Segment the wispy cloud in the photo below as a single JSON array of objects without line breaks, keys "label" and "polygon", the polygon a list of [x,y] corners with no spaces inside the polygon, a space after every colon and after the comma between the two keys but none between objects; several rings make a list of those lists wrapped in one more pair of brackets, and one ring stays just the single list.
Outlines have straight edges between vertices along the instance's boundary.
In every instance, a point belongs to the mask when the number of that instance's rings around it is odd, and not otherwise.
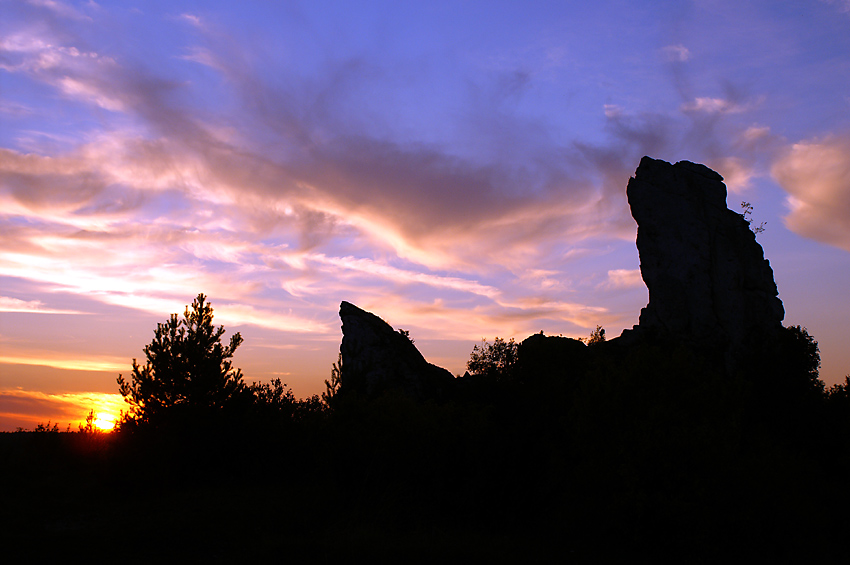
[{"label": "wispy cloud", "polygon": [[850,13],[850,0],[821,0],[821,1],[834,6],[841,12]]},{"label": "wispy cloud", "polygon": [[682,44],[676,44],[674,45],[669,45],[662,48],[662,52],[668,61],[679,62],[684,62],[690,59],[691,55],[690,50]]},{"label": "wispy cloud", "polygon": [[53,12],[57,15],[65,18],[76,19],[83,19],[90,20],[91,18],[77,9],[71,6],[67,3],[56,0],[27,0],[28,3],[34,6],[45,8]]},{"label": "wispy cloud", "polygon": [[244,304],[224,304],[216,307],[216,322],[236,326],[248,324],[284,332],[311,333],[330,333],[336,329],[325,323],[290,313],[283,313],[260,309]]},{"label": "wispy cloud", "polygon": [[38,300],[26,301],[9,297],[0,296],[0,312],[34,313],[37,314],[83,314],[83,312],[72,310],[68,310],[47,308],[42,302]]},{"label": "wispy cloud", "polygon": [[456,277],[448,277],[401,269],[374,261],[369,259],[349,257],[327,257],[321,254],[309,256],[311,261],[344,269],[363,273],[371,277],[379,277],[399,284],[412,283],[417,283],[440,288],[444,288],[468,292],[492,298],[496,297],[499,293],[498,289],[472,281]]},{"label": "wispy cloud", "polygon": [[698,97],[693,100],[682,105],[682,111],[687,112],[724,113],[740,113],[746,110],[746,107],[732,101],[722,98]]},{"label": "wispy cloud", "polygon": [[81,80],[69,77],[64,77],[58,81],[62,91],[70,96],[91,101],[100,107],[109,110],[119,112],[126,109],[124,102],[111,96],[100,87],[102,86],[91,82],[85,82]]},{"label": "wispy cloud", "polygon": [[78,371],[119,372],[127,370],[128,365],[127,361],[112,357],[84,355],[72,358],[64,357],[52,352],[39,352],[28,356],[0,355],[0,363],[28,365],[36,365],[65,370]]},{"label": "wispy cloud", "polygon": [[220,71],[224,70],[217,60],[214,54],[209,49],[197,46],[189,48],[188,54],[178,57],[181,59],[194,62]]},{"label": "wispy cloud", "polygon": [[608,278],[606,285],[611,288],[631,288],[640,287],[644,284],[641,276],[640,269],[616,269],[608,271]]},{"label": "wispy cloud", "polygon": [[203,27],[203,23],[200,17],[196,15],[187,13],[183,13],[178,17],[182,20],[194,26],[199,28]]}]

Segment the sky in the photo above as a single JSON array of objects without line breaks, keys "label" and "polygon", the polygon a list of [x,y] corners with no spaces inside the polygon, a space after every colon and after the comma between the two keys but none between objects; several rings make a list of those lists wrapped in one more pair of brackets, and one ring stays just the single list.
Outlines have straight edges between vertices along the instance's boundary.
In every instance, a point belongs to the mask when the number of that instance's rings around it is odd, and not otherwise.
[{"label": "sky", "polygon": [[50,421],[75,427],[92,410],[108,421],[123,407],[115,378],[128,374],[157,326],[205,292],[215,311],[215,322],[245,338],[233,361],[249,382],[281,378],[299,398],[322,392],[340,348],[339,303],[347,300],[408,331],[428,360],[461,375],[474,344],[497,337],[521,339],[536,332],[582,338],[600,324],[611,337],[634,325],[647,301],[624,188],[642,156],[704,163],[725,177],[731,210],[747,200],[772,269],[786,310],[785,325],[804,325],[820,344],[823,380],[830,386],[850,374],[850,285],[850,0],[563,1],[323,1],[297,2],[0,0],[0,431]]}]

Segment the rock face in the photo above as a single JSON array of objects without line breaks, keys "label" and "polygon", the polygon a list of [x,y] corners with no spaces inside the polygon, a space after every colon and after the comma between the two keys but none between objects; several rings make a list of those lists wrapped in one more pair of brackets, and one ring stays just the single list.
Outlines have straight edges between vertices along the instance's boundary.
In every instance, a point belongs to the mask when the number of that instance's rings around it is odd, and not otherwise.
[{"label": "rock face", "polygon": [[722,347],[736,356],[752,343],[769,339],[781,329],[784,312],[770,266],[744,217],[726,207],[726,188],[720,175],[703,165],[682,161],[675,164],[644,157],[626,190],[632,214],[638,225],[637,243],[642,277],[649,289],[649,303],[641,312],[637,333],[665,339],[695,341]]},{"label": "rock face", "polygon": [[340,308],[343,337],[340,350],[342,358],[341,390],[374,396],[389,390],[397,390],[417,399],[437,398],[443,395],[452,384],[454,377],[450,372],[427,362],[407,336],[397,331],[379,317],[347,302],[342,302]]}]

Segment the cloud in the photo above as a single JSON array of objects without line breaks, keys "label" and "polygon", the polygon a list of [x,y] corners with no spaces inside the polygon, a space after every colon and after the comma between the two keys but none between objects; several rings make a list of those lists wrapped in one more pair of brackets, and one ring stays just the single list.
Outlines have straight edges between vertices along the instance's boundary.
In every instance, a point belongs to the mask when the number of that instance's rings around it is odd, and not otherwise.
[{"label": "cloud", "polygon": [[752,164],[744,159],[737,157],[726,157],[706,162],[709,167],[717,171],[724,177],[724,181],[730,193],[741,194],[745,192],[750,188],[752,179],[757,174]]},{"label": "cloud", "polygon": [[746,110],[746,107],[739,104],[733,101],[721,98],[701,97],[697,97],[693,101],[683,104],[681,108],[682,112],[702,112],[711,114],[716,113],[740,113]]},{"label": "cloud", "polygon": [[86,20],[92,19],[66,3],[55,0],[27,0],[28,3],[34,6],[45,8],[53,12],[59,16],[71,19]]},{"label": "cloud", "polygon": [[82,312],[71,310],[53,309],[45,308],[42,302],[37,300],[29,301],[25,301],[15,298],[0,296],[0,312],[34,313],[39,314],[82,314]]},{"label": "cloud", "polygon": [[27,365],[36,365],[65,370],[79,371],[114,372],[126,372],[128,365],[127,361],[116,357],[89,355],[79,355],[71,358],[52,352],[42,351],[37,353],[13,355],[0,354],[0,363]]},{"label": "cloud", "polygon": [[790,212],[783,220],[789,229],[806,237],[845,249],[850,251],[850,134],[845,134],[801,141],[790,146],[776,161],[771,170],[774,179],[788,194],[786,202]]},{"label": "cloud", "polygon": [[631,270],[623,269],[608,270],[608,279],[606,285],[607,287],[615,289],[628,288],[635,288],[643,286],[644,284],[641,274],[640,269],[633,269]]},{"label": "cloud", "polygon": [[831,5],[835,5],[840,12],[846,13],[850,13],[850,0],[821,0],[821,1]]},{"label": "cloud", "polygon": [[14,102],[4,101],[0,101],[0,114],[4,114],[10,117],[25,117],[33,114],[33,109],[27,105]]},{"label": "cloud", "polygon": [[662,48],[662,52],[668,61],[677,62],[684,62],[690,59],[691,55],[688,48],[680,44],[669,45]]},{"label": "cloud", "polygon": [[68,77],[64,77],[58,81],[62,91],[70,96],[88,100],[95,103],[98,107],[117,112],[124,111],[126,107],[125,103],[119,99],[111,96],[107,93],[103,91],[99,85],[92,82],[87,82],[77,79]]},{"label": "cloud", "polygon": [[604,104],[604,114],[606,118],[613,119],[619,118],[623,113],[623,108],[615,104]]},{"label": "cloud", "polygon": [[[118,190],[126,194],[119,201],[139,201],[138,191],[173,188],[194,200],[217,199],[217,203],[232,205],[230,216],[245,211],[244,221],[259,229],[270,220],[276,228],[283,223],[296,224],[301,246],[309,248],[334,236],[338,226],[350,226],[398,254],[431,268],[466,267],[491,256],[507,260],[527,257],[528,242],[540,237],[541,232],[570,231],[570,223],[583,225],[573,232],[587,234],[586,206],[594,206],[591,187],[571,175],[560,158],[542,162],[530,171],[496,164],[479,165],[429,145],[401,143],[362,136],[334,135],[317,144],[314,138],[302,139],[304,132],[323,124],[308,124],[288,113],[259,115],[264,122],[278,125],[273,135],[296,151],[293,159],[272,157],[215,137],[212,129],[188,117],[192,113],[162,105],[158,92],[160,81],[117,69],[107,82],[91,71],[50,79],[62,92],[114,111],[136,112],[166,136],[151,142],[118,131],[82,146],[60,159],[10,153],[13,163],[33,163],[24,171],[10,166],[17,189],[13,193],[27,204],[58,205],[54,195],[90,197],[111,185],[109,202]],[[492,249],[470,255],[464,242],[491,242]],[[286,221],[258,209],[289,209]],[[51,169],[56,172],[49,178],[44,174]],[[107,206],[92,202],[90,207]]]},{"label": "cloud", "polygon": [[224,70],[217,60],[215,55],[209,49],[197,46],[189,48],[189,53],[180,57],[180,59],[191,61],[220,71]]},{"label": "cloud", "polygon": [[216,307],[216,322],[236,326],[248,324],[284,332],[311,333],[321,333],[328,334],[336,330],[328,324],[289,313],[282,313],[259,309],[249,305],[239,304],[224,304]]},{"label": "cloud", "polygon": [[114,112],[125,112],[133,101],[133,94],[114,85],[120,68],[112,57],[102,57],[96,52],[78,48],[64,43],[61,39],[30,29],[11,34],[0,41],[0,69],[14,73],[23,73],[35,80],[54,87],[68,98],[83,101]]},{"label": "cloud", "polygon": [[439,288],[458,290],[491,298],[495,298],[499,293],[498,289],[472,281],[456,277],[448,277],[397,268],[368,259],[349,257],[327,257],[321,254],[308,256],[311,261],[325,265],[330,265],[343,269],[363,273],[371,277],[383,278],[396,283],[406,284],[417,283]]},{"label": "cloud", "polygon": [[[187,239],[176,230],[212,224],[201,217],[202,209],[230,231],[244,249],[252,246],[259,236],[294,249],[347,257],[339,243],[359,238],[379,253],[390,253],[429,270],[488,272],[505,268],[516,274],[535,267],[559,248],[558,238],[576,240],[611,236],[629,238],[633,229],[622,193],[626,181],[643,153],[663,157],[682,140],[674,132],[682,125],[663,115],[633,116],[617,104],[605,107],[612,138],[607,147],[581,144],[562,146],[554,142],[544,123],[520,117],[506,109],[503,96],[479,96],[470,126],[479,128],[492,153],[479,158],[459,155],[452,145],[399,139],[389,129],[363,128],[349,110],[354,95],[382,72],[356,58],[331,62],[310,81],[293,74],[285,81],[271,81],[219,32],[201,30],[209,45],[193,47],[185,57],[219,71],[242,101],[241,112],[228,117],[229,123],[242,122],[245,128],[225,127],[194,109],[181,97],[164,95],[188,89],[151,75],[149,70],[112,64],[105,75],[94,67],[73,69],[63,58],[57,65],[62,76],[51,83],[63,92],[108,109],[127,113],[144,125],[146,132],[113,130],[61,157],[27,156],[46,170],[63,159],[68,173],[18,175],[16,197],[27,205],[58,206],[51,194],[82,196],[55,213],[73,212],[72,222],[83,228],[87,221],[111,232],[123,221],[137,223],[139,219],[174,223],[173,242]],[[742,106],[720,99],[699,98],[687,109],[721,114],[740,111]],[[199,240],[184,248],[205,260],[215,248]],[[179,202],[179,214],[156,217],[168,199]],[[502,88],[499,78],[477,90]],[[685,46],[673,45],[667,51],[684,54]],[[363,258],[363,244],[352,257]],[[198,240],[212,233],[202,228]],[[186,220],[174,220],[187,211]]]},{"label": "cloud", "polygon": [[754,143],[765,139],[770,136],[770,127],[754,125],[747,128],[741,135],[742,140],[748,143]]},{"label": "cloud", "polygon": [[189,24],[199,28],[203,28],[203,22],[199,16],[187,13],[184,13],[179,16],[179,19],[189,23]]}]

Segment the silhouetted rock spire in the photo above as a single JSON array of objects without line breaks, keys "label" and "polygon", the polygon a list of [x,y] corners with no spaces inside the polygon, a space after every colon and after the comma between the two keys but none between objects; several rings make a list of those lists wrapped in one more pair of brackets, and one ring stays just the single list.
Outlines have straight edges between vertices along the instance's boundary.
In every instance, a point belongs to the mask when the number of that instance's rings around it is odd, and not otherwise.
[{"label": "silhouetted rock spire", "polygon": [[642,276],[649,290],[649,304],[642,309],[637,333],[667,340],[698,341],[732,351],[773,337],[782,326],[784,312],[770,266],[747,221],[726,206],[726,188],[720,175],[703,165],[681,160],[675,165],[645,156],[627,186],[627,194],[632,214],[638,225],[637,243]]},{"label": "silhouetted rock spire", "polygon": [[407,336],[397,331],[379,317],[343,300],[340,307],[343,337],[340,350],[342,357],[341,391],[358,393],[373,396],[387,390],[397,390],[417,399],[433,398],[443,395],[447,386],[451,386],[454,377],[450,372],[427,362]]}]

